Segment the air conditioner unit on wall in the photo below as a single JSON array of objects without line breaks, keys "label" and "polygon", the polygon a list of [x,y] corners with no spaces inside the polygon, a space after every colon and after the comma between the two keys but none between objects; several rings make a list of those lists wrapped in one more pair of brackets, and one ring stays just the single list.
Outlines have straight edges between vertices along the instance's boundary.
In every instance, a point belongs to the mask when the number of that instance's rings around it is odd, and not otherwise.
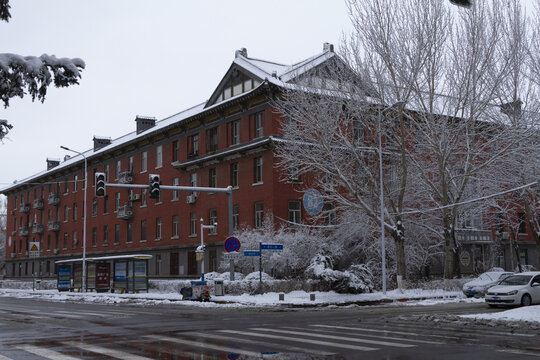
[{"label": "air conditioner unit on wall", "polygon": [[186,202],[189,204],[194,204],[196,202],[197,196],[193,194],[192,195],[188,195],[186,198]]},{"label": "air conditioner unit on wall", "polygon": [[139,194],[134,194],[130,196],[129,197],[129,201],[139,201],[141,199],[141,195]]},{"label": "air conditioner unit on wall", "polygon": [[53,252],[55,255],[59,253],[59,249],[54,249]]}]

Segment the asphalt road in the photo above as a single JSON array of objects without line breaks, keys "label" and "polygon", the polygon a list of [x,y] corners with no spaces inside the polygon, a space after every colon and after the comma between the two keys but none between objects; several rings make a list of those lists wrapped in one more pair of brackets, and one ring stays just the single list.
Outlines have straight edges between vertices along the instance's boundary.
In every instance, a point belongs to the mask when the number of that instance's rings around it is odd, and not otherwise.
[{"label": "asphalt road", "polygon": [[451,359],[529,359],[540,358],[540,326],[508,324],[485,321],[476,323],[456,316],[460,314],[499,311],[487,308],[485,304],[444,304],[432,306],[399,306],[393,305],[339,308],[297,309],[276,309],[200,308],[176,304],[168,306],[141,306],[63,303],[5,298],[0,298],[0,360],[11,359],[175,359]]}]

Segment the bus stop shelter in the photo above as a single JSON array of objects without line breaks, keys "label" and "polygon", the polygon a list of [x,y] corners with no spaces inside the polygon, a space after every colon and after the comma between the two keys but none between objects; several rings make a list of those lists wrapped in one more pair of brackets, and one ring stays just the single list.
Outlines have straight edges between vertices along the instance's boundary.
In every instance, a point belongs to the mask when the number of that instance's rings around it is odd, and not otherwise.
[{"label": "bus stop shelter", "polygon": [[81,258],[55,261],[58,266],[57,289],[60,291],[80,291],[83,287],[83,280],[86,285],[86,289],[90,291],[104,292],[108,291],[130,292],[134,293],[142,291],[148,292],[148,259],[152,258],[152,255],[146,254],[136,254],[132,255],[122,255],[86,258],[86,279],[82,280],[82,269],[83,259]]}]

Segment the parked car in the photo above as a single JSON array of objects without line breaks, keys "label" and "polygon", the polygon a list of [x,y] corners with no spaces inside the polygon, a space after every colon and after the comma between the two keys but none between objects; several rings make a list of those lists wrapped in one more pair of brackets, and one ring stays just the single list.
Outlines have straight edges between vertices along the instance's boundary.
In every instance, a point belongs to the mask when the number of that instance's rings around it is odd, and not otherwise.
[{"label": "parked car", "polygon": [[497,271],[491,271],[480,274],[476,279],[471,281],[464,284],[462,289],[464,294],[468,297],[480,297],[485,295],[487,289],[495,285],[500,281],[509,276],[514,274],[513,272]]},{"label": "parked car", "polygon": [[488,289],[485,298],[486,303],[491,307],[494,307],[498,305],[504,305],[508,306],[515,305],[528,306],[532,304],[540,304],[540,271],[533,272],[526,272],[512,275],[502,280],[499,284]]}]

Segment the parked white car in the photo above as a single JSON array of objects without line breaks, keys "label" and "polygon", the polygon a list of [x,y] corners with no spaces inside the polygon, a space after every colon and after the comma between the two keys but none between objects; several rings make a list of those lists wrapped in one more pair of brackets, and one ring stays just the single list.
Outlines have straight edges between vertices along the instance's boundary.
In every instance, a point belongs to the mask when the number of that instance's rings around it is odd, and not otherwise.
[{"label": "parked white car", "polygon": [[499,284],[488,289],[485,298],[486,303],[491,307],[499,305],[507,305],[505,306],[517,305],[528,306],[532,304],[540,304],[540,274],[539,270],[534,272],[526,272],[512,275],[502,280]]},{"label": "parked white car", "polygon": [[462,289],[464,294],[468,297],[479,297],[484,296],[487,290],[491,287],[495,285],[500,281],[509,276],[514,274],[513,272],[497,271],[491,271],[480,274],[476,279],[471,281],[464,284]]}]

